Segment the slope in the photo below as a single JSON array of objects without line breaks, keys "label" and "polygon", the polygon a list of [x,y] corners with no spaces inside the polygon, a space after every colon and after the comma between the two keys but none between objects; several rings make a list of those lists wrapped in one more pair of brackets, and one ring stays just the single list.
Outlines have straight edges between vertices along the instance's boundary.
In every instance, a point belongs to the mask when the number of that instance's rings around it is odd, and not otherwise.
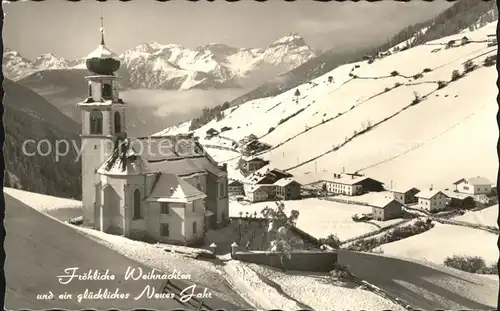
[{"label": "slope", "polygon": [[[126,257],[85,236],[71,227],[37,212],[28,206],[6,195],[6,228],[9,233],[5,243],[5,249],[10,259],[6,261],[5,272],[8,280],[5,306],[10,310],[27,309],[48,309],[53,308],[80,309],[83,304],[87,308],[93,308],[103,310],[114,308],[126,309],[135,308],[148,308],[161,310],[194,308],[198,307],[200,299],[191,299],[194,306],[189,303],[180,303],[175,299],[168,298],[160,299],[156,297],[152,299],[140,294],[149,284],[157,294],[162,288],[164,280],[128,279],[123,278],[128,267],[143,269],[144,274],[149,273],[152,269]],[[90,271],[98,271],[102,274],[107,270],[117,279],[97,280],[74,280],[68,284],[62,284],[58,276],[66,274],[64,270],[75,266],[82,270],[75,273],[86,273]],[[203,303],[211,309],[222,307],[229,310],[237,310],[238,306],[215,297],[203,298]],[[110,293],[130,294],[127,298],[118,299],[100,298],[91,299],[100,289],[102,295],[106,287]],[[182,290],[193,284],[190,280],[174,280],[170,282]],[[49,294],[49,290],[55,295],[54,299],[37,299],[38,294]],[[58,294],[71,293],[71,299],[60,299]],[[195,293],[203,292],[203,286],[194,288]],[[176,273],[174,268],[168,274]]]},{"label": "slope", "polygon": [[[5,110],[3,121],[5,130],[4,154],[6,170],[18,177],[23,188],[30,191],[58,196],[79,198],[81,190],[80,165],[77,155],[80,146],[79,129],[78,125],[63,114],[55,107],[31,90],[15,82],[5,79],[3,85],[5,96],[3,102]],[[68,141],[68,151],[67,155],[56,158],[55,149],[58,140]],[[60,142],[60,151],[64,153],[66,147]],[[37,144],[41,147],[37,153],[36,148]],[[26,141],[26,148],[23,152],[23,145]]]},{"label": "slope", "polygon": [[[362,50],[358,49],[346,52],[333,49],[328,51],[317,57],[278,77],[267,82],[255,89],[233,100],[230,105],[238,105],[255,99],[274,96],[321,76],[341,65],[358,61],[367,56],[375,55],[380,52],[384,52],[394,46],[401,42],[411,42],[409,47],[457,33],[473,24],[480,19],[488,12],[492,10],[497,10],[495,1],[482,1],[460,0],[437,16],[425,22],[410,26],[403,29],[386,42],[376,47],[368,47]],[[422,29],[428,30],[422,33]]]},{"label": "slope", "polygon": [[[220,121],[212,121],[196,131],[203,144],[230,147],[245,136],[252,134],[274,147],[258,155],[271,161],[271,165],[289,170],[296,175],[309,174],[314,180],[314,172],[324,170],[332,172],[341,170],[356,171],[363,170],[387,183],[392,180],[396,183],[428,187],[431,183],[438,187],[449,187],[454,180],[468,174],[483,175],[493,180],[495,175],[496,156],[493,150],[498,132],[493,117],[496,106],[494,101],[496,89],[493,83],[483,83],[495,80],[496,70],[491,64],[497,48],[491,44],[489,35],[495,33],[496,23],[491,23],[475,31],[469,31],[437,40],[383,57],[374,62],[364,61],[342,66],[320,77],[298,87],[273,97],[255,100],[225,111]],[[217,138],[205,139],[205,133],[210,127],[220,131],[224,127],[231,128]],[[464,72],[465,64],[468,60],[475,67]],[[235,159],[228,164],[234,170],[237,164]],[[452,78],[455,69],[458,73],[458,79]],[[455,46],[447,47],[450,41],[455,41]],[[480,155],[483,159],[479,162],[473,159]],[[297,89],[301,95],[295,97]],[[460,41],[466,35],[468,40]]]}]

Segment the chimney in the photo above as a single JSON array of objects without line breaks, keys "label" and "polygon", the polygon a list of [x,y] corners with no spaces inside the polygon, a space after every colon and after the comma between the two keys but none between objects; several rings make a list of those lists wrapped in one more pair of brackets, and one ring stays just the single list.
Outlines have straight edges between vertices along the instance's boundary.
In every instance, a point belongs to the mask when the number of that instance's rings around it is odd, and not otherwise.
[{"label": "chimney", "polygon": [[342,173],[345,173],[345,167],[342,168]]},{"label": "chimney", "polygon": [[433,190],[433,186],[432,183],[429,189],[431,192]]},{"label": "chimney", "polygon": [[174,188],[172,187],[170,187],[170,194],[173,194],[174,192]]}]

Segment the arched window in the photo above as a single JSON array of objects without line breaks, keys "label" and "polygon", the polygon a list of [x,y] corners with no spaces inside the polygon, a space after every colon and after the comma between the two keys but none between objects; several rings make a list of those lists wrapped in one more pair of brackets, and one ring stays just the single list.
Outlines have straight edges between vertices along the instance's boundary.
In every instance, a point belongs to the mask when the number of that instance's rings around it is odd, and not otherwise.
[{"label": "arched window", "polygon": [[134,198],[133,215],[133,219],[140,219],[141,217],[141,195],[139,189],[136,189],[134,192]]},{"label": "arched window", "polygon": [[112,98],[112,88],[111,84],[107,83],[103,83],[102,86],[102,97],[106,99],[108,99]]},{"label": "arched window", "polygon": [[121,131],[121,116],[119,112],[117,110],[114,115],[114,121],[115,133],[120,133]]},{"label": "arched window", "polygon": [[90,134],[102,134],[103,128],[103,119],[102,112],[98,110],[95,109],[91,111],[90,116]]},{"label": "arched window", "polygon": [[196,235],[197,233],[197,224],[198,223],[194,222],[193,221],[192,226],[193,235]]},{"label": "arched window", "polygon": [[91,97],[92,97],[92,85],[90,81],[89,80],[88,87],[88,96]]}]

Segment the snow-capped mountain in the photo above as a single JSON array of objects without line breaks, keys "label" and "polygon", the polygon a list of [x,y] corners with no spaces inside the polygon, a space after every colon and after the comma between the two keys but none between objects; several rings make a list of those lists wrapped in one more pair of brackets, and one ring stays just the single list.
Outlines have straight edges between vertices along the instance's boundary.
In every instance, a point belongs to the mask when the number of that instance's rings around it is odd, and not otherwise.
[{"label": "snow-capped mountain", "polygon": [[[302,64],[316,56],[316,52],[309,47],[301,36],[294,33],[274,41],[268,48],[237,48],[221,44],[210,44],[193,48],[189,48],[174,44],[144,43],[129,50],[120,55],[122,62],[120,74],[132,88],[191,89],[229,88],[242,86],[251,81],[252,77],[266,75],[270,78],[274,75],[290,70]],[[31,61],[23,57],[19,53],[7,49],[4,53],[4,75],[14,80],[19,80],[35,72],[56,69],[62,70],[84,69],[84,59],[69,61],[51,54],[42,55]]]}]

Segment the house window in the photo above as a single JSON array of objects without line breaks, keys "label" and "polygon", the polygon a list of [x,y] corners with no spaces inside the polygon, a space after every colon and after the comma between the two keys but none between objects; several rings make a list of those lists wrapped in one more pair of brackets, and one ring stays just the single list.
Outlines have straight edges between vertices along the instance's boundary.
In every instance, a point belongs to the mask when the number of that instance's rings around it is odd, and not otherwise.
[{"label": "house window", "polygon": [[164,237],[169,237],[170,234],[169,225],[168,223],[164,223],[160,225],[160,235]]},{"label": "house window", "polygon": [[108,99],[112,98],[112,89],[111,84],[107,83],[104,83],[102,86],[102,97],[106,99]]},{"label": "house window", "polygon": [[141,217],[141,195],[139,189],[136,189],[134,192],[134,204],[133,215],[133,219],[140,219]]},{"label": "house window", "polygon": [[121,117],[119,112],[117,110],[114,115],[114,129],[115,133],[120,133],[121,131]]},{"label": "house window", "polygon": [[467,186],[463,186],[464,191],[465,190],[469,190],[469,187]]},{"label": "house window", "polygon": [[193,235],[196,235],[197,233],[197,224],[198,223],[194,222],[192,224],[192,229]]},{"label": "house window", "polygon": [[161,214],[169,214],[170,212],[170,208],[169,203],[165,202],[162,202],[161,205]]},{"label": "house window", "polygon": [[192,212],[195,213],[196,211],[196,203],[195,202],[191,203],[192,205]]},{"label": "house window", "polygon": [[103,128],[103,119],[102,112],[98,110],[95,109],[91,111],[90,116],[90,134],[102,134]]}]

